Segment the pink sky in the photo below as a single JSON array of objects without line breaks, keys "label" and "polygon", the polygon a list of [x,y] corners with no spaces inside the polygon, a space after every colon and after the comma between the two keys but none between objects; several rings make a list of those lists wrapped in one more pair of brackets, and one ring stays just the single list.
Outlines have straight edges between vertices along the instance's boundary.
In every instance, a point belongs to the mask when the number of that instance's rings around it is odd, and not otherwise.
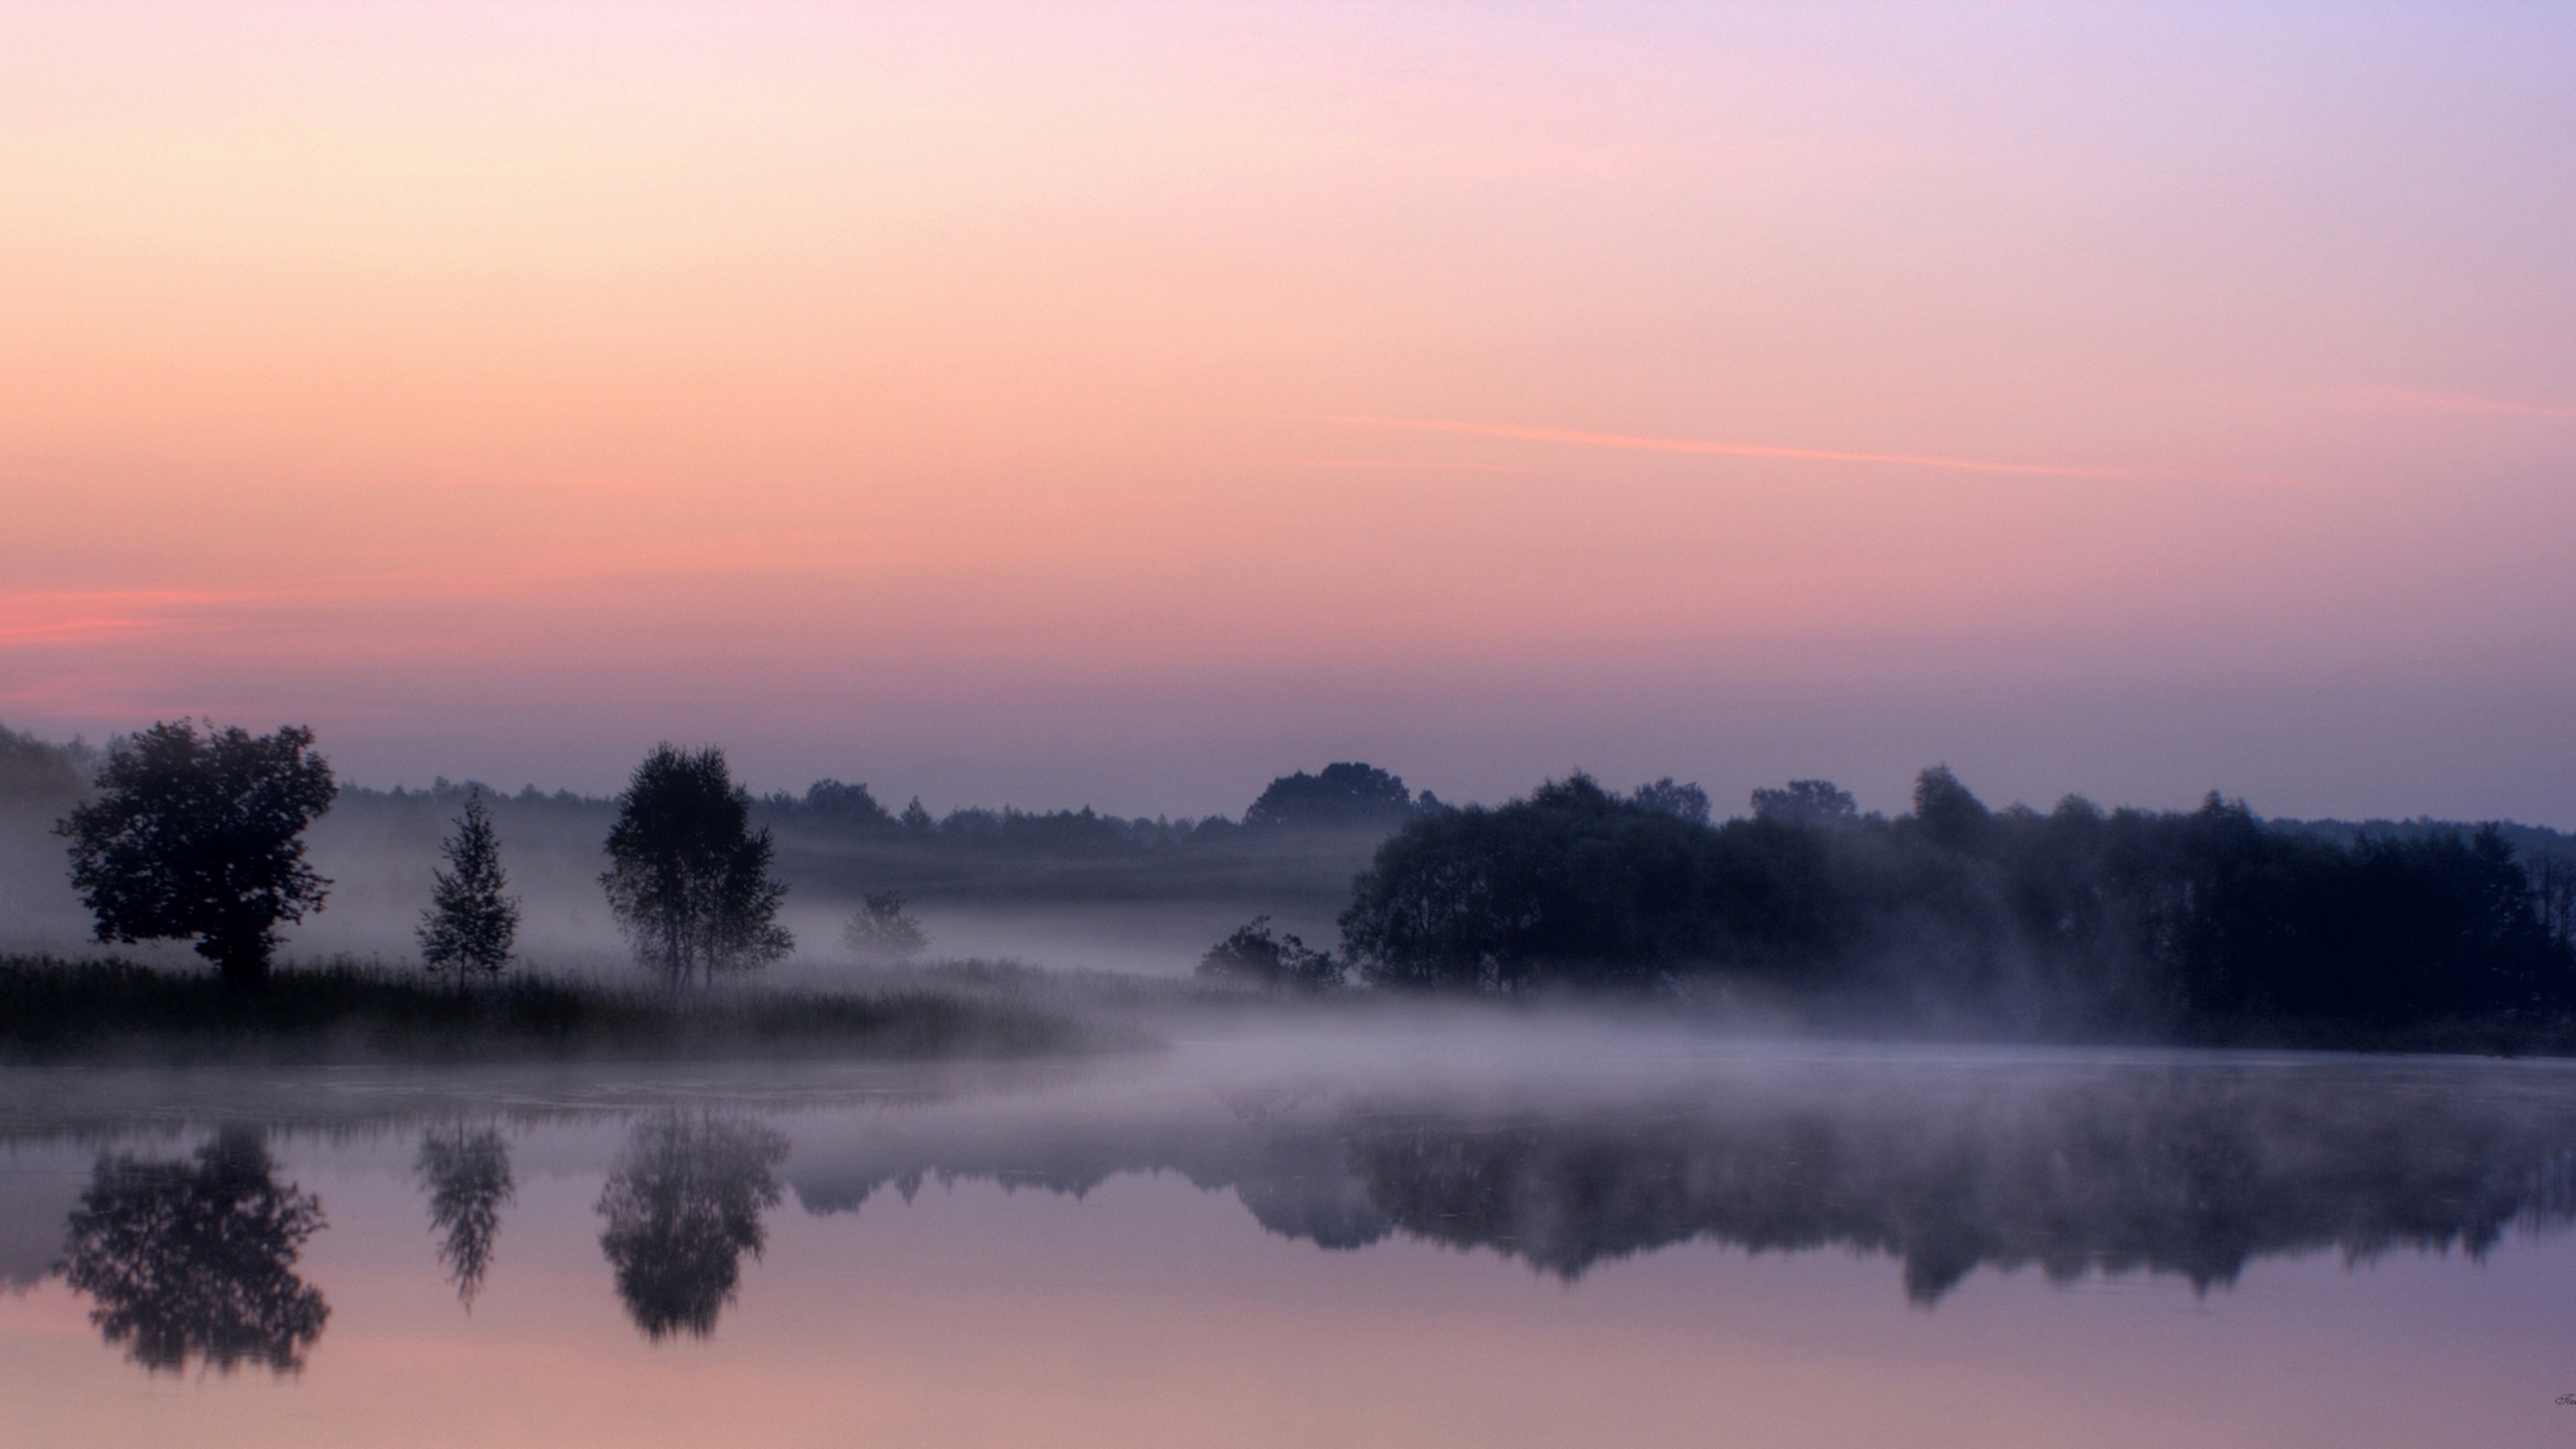
[{"label": "pink sky", "polygon": [[1494,798],[1566,769],[1699,778],[1717,794],[1822,773],[1891,808],[1914,767],[1945,759],[1990,797],[2187,803],[2215,785],[2276,813],[2505,815],[2576,826],[2576,90],[2576,19],[2549,7],[2096,7],[356,5],[0,5],[0,723],[92,735],[178,713],[315,724],[347,775],[378,784],[451,775],[604,789],[656,738],[720,741],[764,789],[833,774],[933,802],[1236,810],[1270,773],[1359,756],[1451,796]]}]

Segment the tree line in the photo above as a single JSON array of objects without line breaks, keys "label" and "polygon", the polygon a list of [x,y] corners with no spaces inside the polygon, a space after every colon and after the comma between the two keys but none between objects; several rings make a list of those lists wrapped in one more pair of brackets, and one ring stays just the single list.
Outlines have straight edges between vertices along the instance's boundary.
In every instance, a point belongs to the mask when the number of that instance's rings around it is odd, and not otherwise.
[{"label": "tree line", "polygon": [[[1336,950],[1316,948],[1258,918],[1209,950],[1202,973],[1276,989],[1323,990],[1355,980],[1384,989],[1512,994],[1556,990],[1739,990],[1873,1008],[1884,1017],[1967,1011],[2058,1030],[2223,1037],[2292,1022],[2382,1030],[2443,1021],[2564,1022],[2576,1013],[2576,862],[2495,825],[2334,828],[2273,823],[2214,793],[2195,811],[2107,810],[2074,796],[2047,811],[1990,808],[1943,766],[1921,772],[1908,814],[1862,815],[1849,793],[1817,779],[1752,792],[1748,816],[1717,821],[1705,790],[1667,777],[1623,794],[1579,773],[1499,806],[1449,806],[1355,762],[1274,780],[1239,830],[1374,829],[1383,839],[1352,885]],[[90,796],[62,818],[75,884],[103,942],[187,938],[232,983],[254,987],[266,976],[280,927],[322,907],[331,885],[304,860],[303,831],[339,793],[308,728],[260,736],[178,720],[118,741],[97,758]],[[640,762],[613,803],[600,884],[639,961],[675,989],[757,969],[792,952],[772,831],[719,750],[663,745]],[[496,976],[511,962],[517,919],[489,810],[468,790],[420,927],[423,963],[464,985]],[[844,944],[867,959],[902,960],[928,945],[899,892],[877,891],[845,928]],[[915,830],[858,787],[821,781],[800,806],[887,818],[864,829]]]},{"label": "tree line", "polygon": [[1848,794],[1818,780],[1754,793],[1750,817],[1712,823],[1703,803],[1663,782],[1623,796],[1579,774],[1504,805],[1427,812],[1392,835],[1357,882],[1341,926],[1350,966],[1383,987],[1497,992],[1711,983],[1887,1003],[1941,1003],[2060,1022],[2216,1033],[2289,1021],[2388,1029],[2436,1020],[2557,1020],[2576,1010],[2576,950],[2561,859],[2525,859],[2496,825],[2336,837],[2263,822],[2243,803],[2212,794],[2196,811],[2107,810],[2074,796],[2049,811],[1991,809],[1944,767],[1921,773],[1906,816],[1861,816]]}]

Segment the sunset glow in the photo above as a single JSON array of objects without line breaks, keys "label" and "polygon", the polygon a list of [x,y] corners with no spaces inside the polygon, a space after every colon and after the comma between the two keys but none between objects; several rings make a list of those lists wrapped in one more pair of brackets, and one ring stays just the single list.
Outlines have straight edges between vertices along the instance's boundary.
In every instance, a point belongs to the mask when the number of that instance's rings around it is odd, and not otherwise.
[{"label": "sunset glow", "polygon": [[0,19],[0,723],[92,737],[178,714],[313,723],[348,777],[383,785],[441,774],[606,789],[652,739],[721,740],[762,789],[833,774],[953,803],[1234,811],[1274,772],[1366,757],[1452,797],[1495,798],[1565,769],[1701,778],[1722,799],[1795,774],[1830,774],[1887,808],[1916,767],[1944,759],[1997,803],[2079,790],[2173,806],[2216,786],[2282,813],[2503,815],[2575,824],[2576,176],[2576,16],[2551,8],[1326,6],[21,4]]}]

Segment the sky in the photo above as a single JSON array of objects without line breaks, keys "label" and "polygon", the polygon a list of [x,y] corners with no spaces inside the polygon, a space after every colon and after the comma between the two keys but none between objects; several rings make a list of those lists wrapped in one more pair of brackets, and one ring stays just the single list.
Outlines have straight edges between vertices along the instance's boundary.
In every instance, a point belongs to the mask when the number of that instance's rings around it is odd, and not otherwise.
[{"label": "sky", "polygon": [[2214,787],[2272,814],[2501,816],[2576,828],[2576,11],[2553,5],[725,4],[0,4],[0,724],[90,739],[173,715],[314,726],[345,779],[612,788],[653,741],[718,742],[758,789],[862,779],[899,801],[1236,812],[1271,774],[1357,757],[1453,799],[1498,799],[1579,767],[1620,786],[1670,773],[1731,802],[1755,785],[1823,775],[1892,811],[1917,768],[1945,761],[1987,799],[2190,805]]}]

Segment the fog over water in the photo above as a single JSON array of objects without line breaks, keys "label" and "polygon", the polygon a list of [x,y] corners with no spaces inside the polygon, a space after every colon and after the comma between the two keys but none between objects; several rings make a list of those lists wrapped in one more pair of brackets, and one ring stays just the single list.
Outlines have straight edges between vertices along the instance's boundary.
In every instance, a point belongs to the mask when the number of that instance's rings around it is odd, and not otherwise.
[{"label": "fog over water", "polygon": [[[1495,1416],[1528,1412],[1527,1442],[1574,1442],[1573,1402],[1636,1443],[1703,1443],[1712,1412],[1784,1429],[1772,1442],[1857,1443],[1909,1423],[1911,1443],[2207,1442],[2209,1411],[2274,1443],[2554,1442],[2576,1263],[2576,1081],[2558,1064],[2211,1054],[1785,1047],[1609,1022],[1430,1014],[1359,1025],[1206,1028],[1148,1056],[1024,1066],[262,1070],[169,1074],[23,1070],[0,1077],[0,1386],[38,1442],[145,1442],[184,1412],[199,1443],[434,1442],[683,1443],[809,1428],[1011,1444],[1062,1412],[1062,1442],[1235,1443],[1491,1443]],[[404,1421],[340,1412],[363,1400],[412,1406]],[[1297,1402],[1319,1373],[1336,1386],[1331,1405]],[[485,1387],[468,1397],[434,1391],[461,1371]],[[2011,1382],[2011,1408],[1970,1409]]]}]

